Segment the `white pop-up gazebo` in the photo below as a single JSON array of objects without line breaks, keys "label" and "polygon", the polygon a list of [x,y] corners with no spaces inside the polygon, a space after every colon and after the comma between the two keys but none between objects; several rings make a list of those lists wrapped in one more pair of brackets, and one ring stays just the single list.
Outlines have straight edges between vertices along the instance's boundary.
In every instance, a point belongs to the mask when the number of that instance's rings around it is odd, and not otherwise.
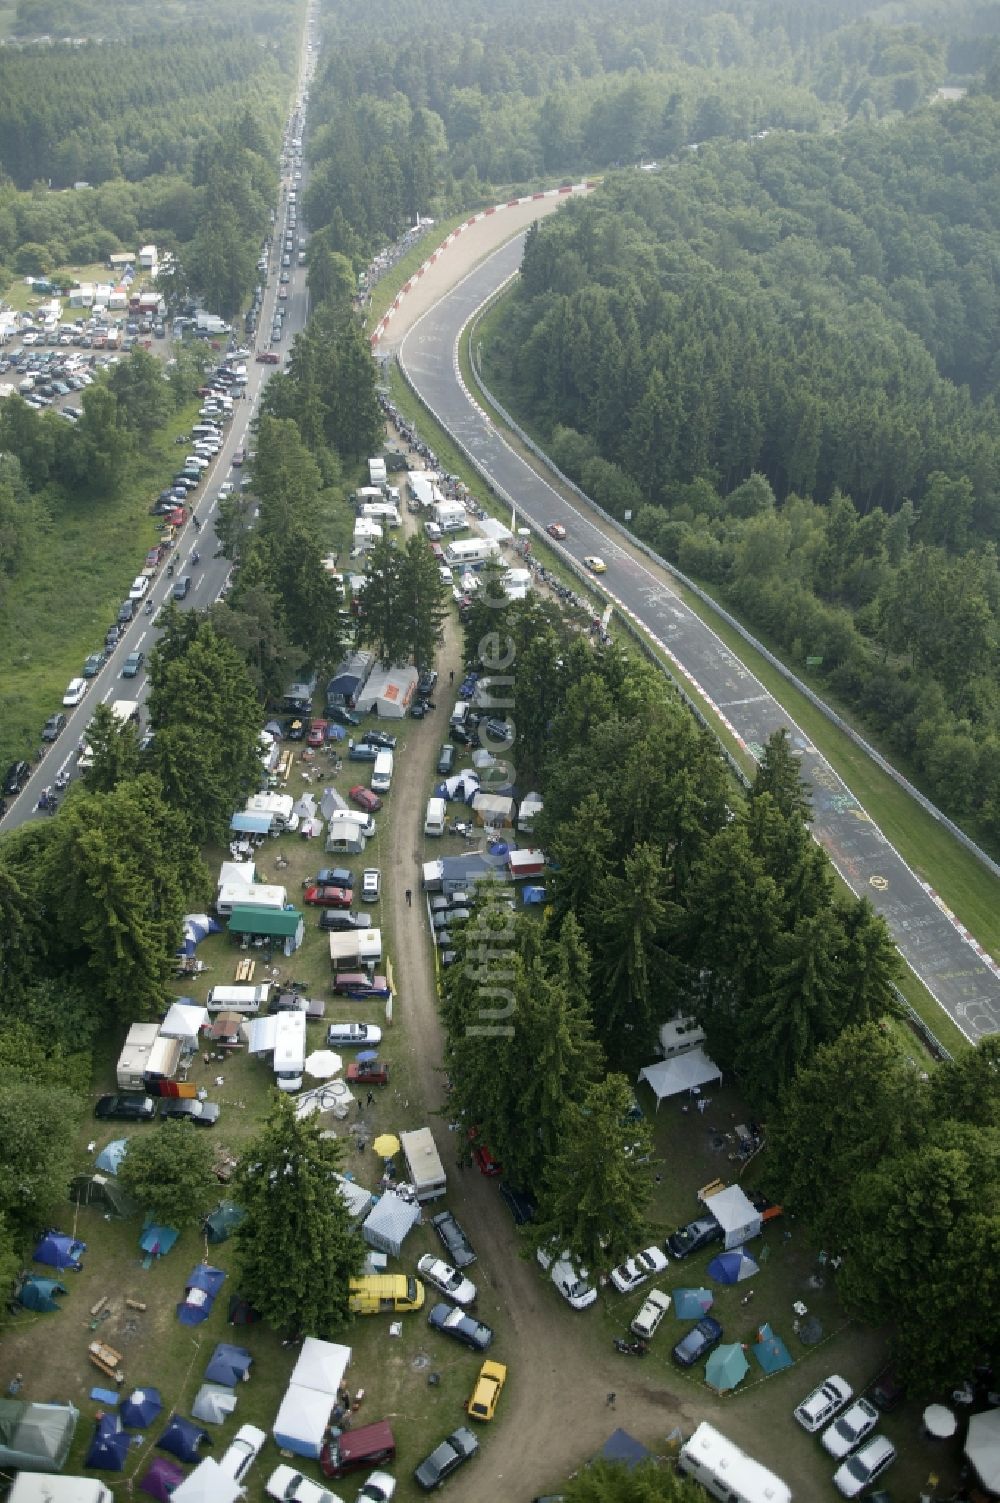
[{"label": "white pop-up gazebo", "polygon": [[722,1072],[700,1047],[672,1059],[662,1061],[643,1068],[639,1073],[638,1080],[647,1082],[657,1099],[657,1108],[664,1098],[690,1091],[712,1082],[721,1082]]}]

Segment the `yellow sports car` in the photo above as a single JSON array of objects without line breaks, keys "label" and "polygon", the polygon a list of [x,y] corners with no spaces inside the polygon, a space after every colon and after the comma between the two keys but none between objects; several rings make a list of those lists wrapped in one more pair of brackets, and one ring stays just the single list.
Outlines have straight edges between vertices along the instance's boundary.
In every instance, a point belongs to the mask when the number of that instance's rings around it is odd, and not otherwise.
[{"label": "yellow sports car", "polygon": [[590,555],[585,557],[584,562],[586,567],[595,575],[605,574],[607,566],[603,559],[598,556]]}]

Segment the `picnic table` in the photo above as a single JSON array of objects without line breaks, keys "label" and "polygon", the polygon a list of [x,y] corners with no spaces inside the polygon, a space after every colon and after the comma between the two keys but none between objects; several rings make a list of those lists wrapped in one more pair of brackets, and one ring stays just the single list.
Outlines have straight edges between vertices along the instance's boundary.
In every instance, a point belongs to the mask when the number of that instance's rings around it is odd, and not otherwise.
[{"label": "picnic table", "polygon": [[253,979],[256,963],[254,959],[247,957],[239,960],[236,965],[235,972],[235,980],[237,984],[250,983]]}]

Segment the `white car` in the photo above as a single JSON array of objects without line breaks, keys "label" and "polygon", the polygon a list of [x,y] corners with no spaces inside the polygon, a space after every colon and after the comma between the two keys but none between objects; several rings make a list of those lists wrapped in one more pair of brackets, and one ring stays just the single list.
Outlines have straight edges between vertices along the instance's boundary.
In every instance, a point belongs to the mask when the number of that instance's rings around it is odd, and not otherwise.
[{"label": "white car", "polygon": [[588,1282],[589,1274],[585,1268],[575,1265],[569,1250],[564,1250],[557,1255],[553,1247],[541,1247],[536,1250],[536,1258],[542,1268],[548,1272],[553,1283],[572,1309],[581,1310],[591,1307],[597,1300],[597,1289]]},{"label": "white car", "polygon": [[375,902],[379,900],[380,892],[380,870],[375,868],[364,869],[362,874],[361,895],[362,900],[366,902]]},{"label": "white car", "polygon": [[373,1024],[353,1022],[337,1022],[329,1025],[327,1032],[327,1046],[345,1046],[370,1047],[380,1044],[382,1035],[381,1028]]},{"label": "white car", "polygon": [[425,1254],[418,1260],[417,1271],[425,1280],[447,1296],[457,1305],[464,1307],[474,1302],[477,1296],[476,1286],[450,1265],[432,1254]]},{"label": "white car", "polygon": [[388,1503],[394,1494],[396,1483],[394,1478],[388,1473],[381,1471],[375,1471],[369,1476],[357,1495],[356,1503]]},{"label": "white car", "polygon": [[817,1387],[794,1409],[794,1418],[810,1433],[815,1433],[830,1421],[853,1397],[853,1388],[839,1375],[832,1375]]},{"label": "white car", "polygon": [[266,1442],[266,1432],[251,1424],[241,1426],[231,1443],[219,1459],[219,1467],[228,1476],[241,1483]]},{"label": "white car", "polygon": [[671,1296],[658,1289],[653,1289],[649,1293],[637,1315],[630,1324],[630,1329],[633,1334],[647,1341],[651,1339],[671,1305]]},{"label": "white car", "polygon": [[866,1489],[883,1474],[896,1458],[897,1453],[894,1445],[886,1437],[878,1435],[873,1437],[843,1463],[834,1475],[834,1484],[843,1496],[853,1499]]},{"label": "white car", "polygon": [[89,687],[86,679],[79,677],[71,680],[64,694],[62,702],[65,707],[75,707],[80,704]]},{"label": "white car", "polygon": [[856,1399],[822,1435],[822,1445],[834,1459],[841,1460],[857,1447],[877,1426],[880,1412],[864,1397]]},{"label": "white car", "polygon": [[661,1273],[668,1267],[668,1260],[659,1247],[653,1245],[625,1261],[611,1272],[611,1280],[615,1288],[622,1293],[630,1293],[642,1285],[648,1278]]},{"label": "white car", "polygon": [[342,1503],[340,1497],[331,1492],[325,1487],[313,1481],[290,1466],[280,1465],[271,1475],[266,1485],[266,1494],[282,1503]]}]

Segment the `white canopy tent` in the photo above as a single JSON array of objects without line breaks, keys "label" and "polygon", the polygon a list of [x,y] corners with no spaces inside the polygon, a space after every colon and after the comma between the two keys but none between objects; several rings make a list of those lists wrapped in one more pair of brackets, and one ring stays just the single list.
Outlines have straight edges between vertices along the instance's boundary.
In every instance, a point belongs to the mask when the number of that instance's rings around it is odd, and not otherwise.
[{"label": "white canopy tent", "polygon": [[196,1042],[200,1028],[208,1023],[209,1017],[207,1010],[202,1006],[175,1002],[169,1009],[160,1028],[161,1036]]},{"label": "white canopy tent", "polygon": [[342,1383],[343,1377],[351,1358],[351,1347],[328,1342],[308,1336],[304,1341],[302,1349],[291,1376],[290,1383],[322,1392],[335,1397]]},{"label": "white canopy tent", "polygon": [[171,1494],[172,1503],[234,1503],[244,1495],[244,1488],[233,1478],[225,1473],[213,1458],[204,1458],[192,1472],[181,1482]]},{"label": "white canopy tent", "polygon": [[724,1247],[728,1250],[739,1247],[748,1240],[760,1235],[762,1223],[761,1215],[740,1186],[732,1185],[703,1198],[703,1202],[722,1227],[725,1235]]},{"label": "white canopy tent", "polygon": [[643,1068],[639,1073],[639,1081],[646,1080],[657,1099],[657,1108],[664,1098],[693,1090],[711,1082],[721,1082],[722,1073],[700,1048],[672,1059],[659,1062]]},{"label": "white canopy tent", "polygon": [[329,1418],[351,1357],[351,1347],[306,1337],[273,1426],[273,1433],[278,1447],[315,1460],[319,1457],[329,1422]]},{"label": "white canopy tent", "polygon": [[397,1257],[401,1256],[402,1244],[410,1230],[421,1221],[420,1207],[390,1192],[385,1192],[378,1201],[363,1224],[362,1235],[365,1242],[374,1249]]}]

